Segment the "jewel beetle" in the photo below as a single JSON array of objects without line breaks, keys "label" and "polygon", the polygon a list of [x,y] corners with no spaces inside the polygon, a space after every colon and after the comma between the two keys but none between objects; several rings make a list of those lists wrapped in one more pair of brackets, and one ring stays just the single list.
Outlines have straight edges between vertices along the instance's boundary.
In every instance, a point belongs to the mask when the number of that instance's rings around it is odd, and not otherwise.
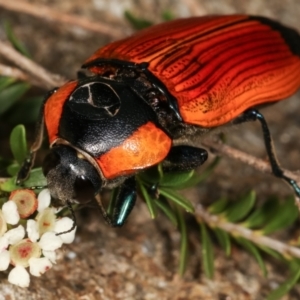
[{"label": "jewel beetle", "polygon": [[223,125],[258,120],[261,124],[267,152],[274,175],[287,181],[293,188],[296,194],[300,197],[300,189],[294,181],[284,175],[275,157],[269,130],[263,115],[256,109],[260,106],[287,98],[300,88],[300,36],[296,31],[268,18],[244,15],[196,17],[176,20],[150,27],[122,40],[110,43],[96,51],[82,66],[93,74],[71,81],[49,93],[43,103],[37,128],[36,138],[28,158],[24,163],[17,177],[18,184],[26,179],[42,140],[44,126],[47,132],[51,149],[43,164],[43,170],[52,197],[64,205],[87,202],[98,196],[103,188],[119,187],[112,214],[108,216],[100,203],[101,210],[106,220],[113,226],[122,226],[134,206],[136,198],[135,174],[160,163],[165,172],[191,170],[204,163],[208,155],[206,150],[193,145],[193,137],[204,135]]}]

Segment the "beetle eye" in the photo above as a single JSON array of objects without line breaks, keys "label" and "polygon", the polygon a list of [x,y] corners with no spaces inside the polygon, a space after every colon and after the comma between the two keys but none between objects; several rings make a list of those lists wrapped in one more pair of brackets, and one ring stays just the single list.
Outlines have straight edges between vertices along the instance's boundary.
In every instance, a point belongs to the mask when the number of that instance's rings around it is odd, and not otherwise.
[{"label": "beetle eye", "polygon": [[42,170],[45,177],[46,177],[49,172],[50,171],[56,167],[60,162],[60,157],[57,153],[53,152],[50,152],[45,158],[43,163],[42,166]]},{"label": "beetle eye", "polygon": [[95,193],[95,189],[91,181],[84,176],[77,176],[74,185],[75,197],[77,201],[81,203],[85,203],[88,202],[94,198]]}]

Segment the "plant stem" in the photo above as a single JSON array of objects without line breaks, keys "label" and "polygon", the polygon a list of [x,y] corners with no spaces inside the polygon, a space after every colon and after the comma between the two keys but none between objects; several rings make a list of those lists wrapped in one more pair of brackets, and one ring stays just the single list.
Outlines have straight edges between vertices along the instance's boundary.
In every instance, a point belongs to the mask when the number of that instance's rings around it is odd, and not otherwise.
[{"label": "plant stem", "polygon": [[266,236],[261,235],[258,231],[256,231],[246,228],[241,225],[229,222],[223,219],[217,215],[210,214],[203,206],[197,205],[195,209],[195,216],[198,222],[204,222],[212,228],[219,228],[224,231],[234,236],[238,237],[242,237],[254,243],[259,246],[267,247],[275,251],[288,258],[292,256],[293,257],[300,258],[300,248],[295,247]]}]

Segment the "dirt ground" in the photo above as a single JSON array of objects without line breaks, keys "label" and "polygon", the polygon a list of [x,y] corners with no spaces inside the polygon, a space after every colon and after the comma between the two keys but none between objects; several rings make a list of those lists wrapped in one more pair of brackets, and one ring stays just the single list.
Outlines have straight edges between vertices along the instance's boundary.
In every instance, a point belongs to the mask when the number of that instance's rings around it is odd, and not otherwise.
[{"label": "dirt ground", "polygon": [[[144,202],[139,201],[126,225],[120,229],[110,229],[93,209],[86,209],[78,214],[79,227],[75,243],[65,247],[56,266],[40,278],[33,278],[29,289],[15,288],[5,280],[7,274],[0,273],[0,299],[79,299],[84,300],[105,299],[157,299],[210,299],[229,300],[264,299],[268,293],[286,279],[288,275],[287,267],[267,259],[268,277],[264,278],[255,260],[242,249],[234,246],[231,257],[226,257],[223,251],[215,245],[215,259],[216,272],[213,280],[208,280],[203,274],[200,257],[201,247],[196,229],[190,233],[191,252],[187,272],[182,279],[177,274],[177,269],[179,250],[179,233],[162,216],[153,222],[150,218]],[[249,1],[227,0],[220,1],[214,0],[89,0],[85,1],[73,0],[58,1],[36,0],[29,3],[42,4],[61,12],[75,14],[95,22],[99,21],[104,22],[125,35],[133,31],[124,17],[124,11],[128,10],[135,15],[157,23],[162,21],[162,12],[169,11],[176,17],[185,17],[193,15],[244,13],[271,17],[300,30],[300,0],[253,0]],[[42,17],[34,17],[27,14],[3,9],[0,5],[0,38],[4,40],[3,20],[9,21],[18,37],[25,44],[35,61],[54,73],[61,74],[68,78],[75,78],[78,70],[85,59],[99,47],[113,40],[110,36],[93,32],[74,26],[49,21]],[[288,195],[292,193],[286,185],[271,176],[259,174],[250,167],[229,159],[224,158],[206,184],[192,190],[186,191],[186,195],[195,202],[210,202],[224,196],[234,198],[255,187],[259,198],[263,199],[272,194]],[[276,145],[279,159],[284,167],[291,170],[300,169],[299,155],[300,141],[299,94],[286,101],[263,110],[269,123]],[[231,131],[228,135],[228,143],[264,159],[265,154],[258,124],[247,124]],[[300,299],[300,286],[296,286],[284,299]]]}]

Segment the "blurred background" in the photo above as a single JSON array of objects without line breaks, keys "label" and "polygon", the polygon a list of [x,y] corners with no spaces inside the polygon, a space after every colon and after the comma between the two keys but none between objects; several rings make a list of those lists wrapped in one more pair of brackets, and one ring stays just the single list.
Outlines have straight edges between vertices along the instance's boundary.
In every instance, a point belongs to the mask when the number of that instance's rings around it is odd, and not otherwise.
[{"label": "blurred background", "polygon": [[[13,295],[18,299],[186,299],[265,299],[265,295],[285,279],[288,273],[284,266],[271,260],[266,260],[269,273],[267,279],[263,276],[255,260],[239,247],[234,247],[230,259],[221,250],[215,247],[216,269],[214,279],[210,280],[203,275],[199,254],[201,249],[196,232],[192,232],[190,238],[191,250],[190,262],[183,280],[177,274],[179,234],[164,218],[160,217],[156,220],[151,220],[145,204],[140,201],[136,206],[133,213],[125,227],[121,229],[112,229],[107,227],[99,215],[88,209],[80,213],[78,236],[75,243],[66,248],[61,255],[62,262],[41,278],[33,280],[30,290],[13,289],[4,283],[0,285],[0,294]],[[58,1],[48,0],[26,1],[17,0],[8,5],[5,1],[0,0],[0,40],[7,40],[7,25],[11,28],[17,38],[27,50],[31,59],[50,71],[70,79],[76,78],[77,72],[84,61],[98,48],[112,41],[129,35],[136,30],[129,19],[136,18],[148,24],[156,24],[171,18],[178,18],[211,14],[229,14],[242,13],[270,17],[296,29],[300,30],[300,0],[247,1],[227,0],[220,1],[214,0],[100,0],[86,1],[72,0]],[[238,198],[242,194],[254,188],[261,201],[274,194],[284,197],[293,193],[284,183],[271,176],[261,174],[251,168],[229,158],[224,158],[204,185],[185,191],[185,195],[195,203],[210,203],[222,197]],[[284,167],[290,170],[300,169],[300,115],[299,94],[290,99],[271,106],[262,111],[268,121],[276,146],[278,157]],[[18,123],[26,124],[29,143],[33,140],[34,123],[45,89],[36,86],[28,89],[21,101],[7,110],[0,117],[0,157],[11,157],[8,141],[10,131]],[[225,132],[228,144],[261,158],[266,156],[259,124],[246,124]],[[79,22],[82,19],[94,23],[105,24],[106,28],[101,32],[92,28],[82,27]],[[296,287],[283,299],[300,299],[300,288]],[[66,17],[63,22],[53,21],[56,11]],[[78,25],[69,21],[69,15],[78,16]],[[41,162],[47,150],[42,150],[36,164]],[[43,11],[44,7],[52,10],[48,13]],[[29,9],[20,4],[31,4]],[[0,62],[8,64],[1,56]]]}]

